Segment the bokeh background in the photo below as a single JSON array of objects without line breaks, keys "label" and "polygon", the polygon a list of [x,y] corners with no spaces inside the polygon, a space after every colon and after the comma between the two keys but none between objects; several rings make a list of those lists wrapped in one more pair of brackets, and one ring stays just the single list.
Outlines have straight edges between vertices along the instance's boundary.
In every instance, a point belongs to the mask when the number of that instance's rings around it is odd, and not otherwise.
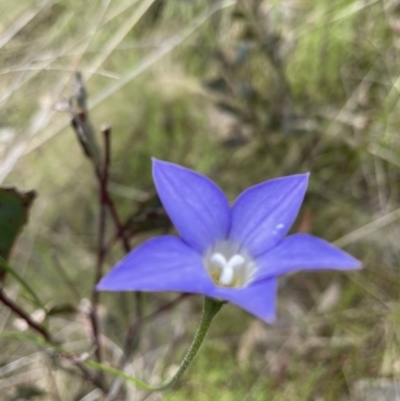
[{"label": "bokeh background", "polygon": [[[208,338],[193,365],[171,392],[149,395],[129,385],[122,387],[116,400],[326,401],[369,400],[363,390],[381,382],[390,387],[400,377],[400,134],[400,3],[396,0],[114,0],[0,0],[0,183],[24,189],[35,189],[38,194],[25,229],[14,250],[10,264],[32,285],[48,308],[63,305],[47,319],[50,329],[72,353],[90,352],[90,329],[84,312],[89,306],[96,255],[99,207],[96,181],[91,163],[83,155],[67,114],[59,111],[59,104],[73,95],[75,71],[81,72],[88,91],[91,122],[97,129],[103,122],[112,126],[112,159],[109,189],[124,220],[137,216],[148,206],[157,208],[151,176],[151,156],[197,169],[218,183],[232,201],[246,187],[277,176],[311,171],[311,180],[305,202],[293,229],[324,237],[363,261],[365,268],[359,272],[300,273],[280,279],[279,320],[269,327],[230,304],[217,315]],[[14,339],[0,339],[0,400],[102,400],[102,393],[77,377],[73,364],[57,359],[32,344]],[[141,340],[125,371],[154,382],[170,374],[189,345],[201,312],[201,298],[193,295],[143,326]],[[108,362],[114,364],[120,356],[126,330],[136,308],[133,294],[101,294],[101,323]],[[164,231],[154,219],[131,229],[131,246]],[[7,277],[6,292],[39,320],[44,317],[28,303],[23,287]],[[0,305],[0,331],[26,332],[26,326]],[[143,313],[148,314],[175,298],[175,294],[146,294]],[[105,270],[109,269],[123,254],[117,245],[107,256]],[[107,234],[114,232],[108,221]]]}]

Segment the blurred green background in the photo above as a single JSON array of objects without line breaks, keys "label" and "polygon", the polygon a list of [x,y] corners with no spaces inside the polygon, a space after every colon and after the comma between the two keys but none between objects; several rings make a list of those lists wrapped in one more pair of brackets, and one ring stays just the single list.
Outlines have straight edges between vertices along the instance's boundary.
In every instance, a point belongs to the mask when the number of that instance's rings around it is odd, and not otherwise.
[{"label": "blurred green background", "polygon": [[[10,264],[28,281],[48,307],[67,304],[71,313],[54,315],[49,321],[51,331],[73,352],[90,352],[88,322],[84,312],[90,296],[96,255],[98,215],[97,184],[91,165],[82,153],[66,114],[57,110],[60,102],[73,96],[74,72],[81,71],[88,90],[92,124],[97,128],[104,122],[112,126],[112,163],[110,171],[110,191],[124,220],[154,195],[150,156],[188,166],[208,175],[222,187],[231,200],[250,185],[278,176],[311,171],[311,180],[306,199],[293,231],[308,232],[335,243],[364,262],[365,268],[359,272],[300,273],[280,279],[279,318],[274,327],[263,324],[232,305],[225,306],[217,317],[202,350],[188,372],[170,392],[148,395],[128,385],[120,391],[118,400],[218,400],[321,401],[356,400],[360,380],[400,378],[400,223],[400,93],[400,3],[395,0],[240,0],[234,1],[186,0],[95,0],[88,2],[73,0],[0,0],[0,183],[38,191],[39,195],[32,208],[29,223],[14,250]],[[16,340],[0,340],[0,400],[97,400],[103,396],[75,376],[71,364],[47,356],[36,347]],[[143,327],[142,342],[127,367],[127,372],[156,381],[170,372],[189,345],[200,315],[201,299],[195,295]],[[133,295],[101,294],[103,339],[110,363],[117,361],[135,305]],[[9,295],[32,313],[36,313],[19,284],[8,277],[5,287]],[[0,305],[0,331],[25,331],[26,327]],[[150,313],[175,297],[171,294],[146,294],[145,313]],[[117,245],[107,257],[106,269],[110,268],[122,255]],[[154,230],[132,236],[132,246],[161,231]]]}]

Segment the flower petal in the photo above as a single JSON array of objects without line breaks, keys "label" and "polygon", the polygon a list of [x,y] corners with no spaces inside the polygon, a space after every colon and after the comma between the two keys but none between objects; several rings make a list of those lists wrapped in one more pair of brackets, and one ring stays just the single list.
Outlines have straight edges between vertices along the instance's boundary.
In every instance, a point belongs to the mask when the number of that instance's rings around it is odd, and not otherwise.
[{"label": "flower petal", "polygon": [[251,254],[254,258],[266,251],[277,243],[287,234],[297,215],[303,200],[307,186],[309,174],[299,174],[270,180],[250,188],[242,193],[235,202],[232,208],[232,219],[231,228],[229,236],[232,240],[244,246]]},{"label": "flower petal", "polygon": [[278,280],[274,277],[272,278],[255,282],[247,287],[239,288],[224,288],[215,286],[204,294],[213,298],[220,299],[231,302],[245,310],[251,314],[264,321],[271,323],[276,319],[276,305],[278,285]]},{"label": "flower petal", "polygon": [[256,280],[300,270],[320,270],[333,269],[342,270],[357,269],[362,267],[361,262],[342,250],[319,238],[306,234],[299,233],[287,237],[273,248],[257,258],[256,262],[260,269],[259,273]]},{"label": "flower petal", "polygon": [[104,277],[97,286],[97,290],[120,291],[169,291],[201,293],[208,291],[213,284],[203,265],[200,255],[183,242],[180,238],[172,236],[162,236],[147,241],[131,252]]},{"label": "flower petal", "polygon": [[230,215],[229,204],[223,192],[208,178],[196,172],[174,164],[153,159],[153,176],[158,194],[168,214],[184,241],[201,253],[211,246],[217,241],[225,238],[230,227]]}]

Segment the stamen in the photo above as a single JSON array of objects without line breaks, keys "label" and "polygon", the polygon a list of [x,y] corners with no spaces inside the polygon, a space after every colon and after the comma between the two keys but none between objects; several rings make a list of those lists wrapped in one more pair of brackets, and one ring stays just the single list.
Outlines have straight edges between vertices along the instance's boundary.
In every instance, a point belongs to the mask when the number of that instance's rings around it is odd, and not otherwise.
[{"label": "stamen", "polygon": [[214,264],[217,265],[223,269],[224,269],[225,265],[226,267],[227,262],[225,257],[220,253],[214,253],[211,257],[210,261]]},{"label": "stamen", "polygon": [[232,268],[234,268],[243,264],[245,260],[242,255],[236,254],[234,256],[230,258],[227,264],[227,266],[229,266]]}]

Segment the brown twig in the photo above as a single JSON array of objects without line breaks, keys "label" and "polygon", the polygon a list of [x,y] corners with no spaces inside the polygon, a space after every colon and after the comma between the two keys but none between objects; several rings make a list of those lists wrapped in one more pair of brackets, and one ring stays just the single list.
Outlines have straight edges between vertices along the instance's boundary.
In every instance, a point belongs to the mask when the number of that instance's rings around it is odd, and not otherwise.
[{"label": "brown twig", "polygon": [[[99,148],[97,144],[95,132],[89,118],[87,106],[87,92],[81,74],[78,72],[75,77],[75,81],[74,94],[73,98],[76,102],[77,110],[74,109],[72,101],[64,102],[59,109],[69,113],[71,117],[71,124],[77,136],[79,142],[86,157],[93,163],[96,176],[101,186],[103,175],[102,163]],[[117,230],[118,236],[121,240],[123,245],[124,251],[128,252],[130,249],[128,238],[125,234],[122,224],[120,220],[113,201],[107,190],[103,192],[104,200],[109,209],[115,226]],[[107,160],[109,164],[110,159]]]},{"label": "brown twig", "polygon": [[107,192],[108,176],[110,161],[110,137],[111,131],[110,127],[106,126],[102,127],[102,131],[104,139],[104,157],[103,170],[99,179],[99,226],[98,247],[94,283],[92,291],[91,304],[91,309],[90,318],[92,327],[94,343],[95,343],[95,357],[100,364],[102,360],[101,351],[99,325],[97,313],[97,309],[99,300],[99,292],[96,291],[96,286],[102,276],[102,271],[105,255],[105,241],[106,219],[106,212],[107,204],[105,195]]},{"label": "brown twig", "polygon": [[[96,266],[95,281],[92,294],[92,303],[91,320],[96,350],[96,359],[101,362],[100,335],[96,309],[99,295],[96,291],[96,286],[102,275],[102,266],[108,249],[105,245],[105,219],[106,207],[109,211],[125,253],[130,251],[129,235],[125,230],[117,212],[115,205],[107,189],[108,173],[110,161],[110,128],[102,129],[105,142],[105,151],[104,160],[101,161],[93,127],[90,122],[86,104],[87,98],[87,94],[81,75],[76,75],[76,84],[75,99],[79,108],[76,113],[70,104],[68,110],[72,117],[72,125],[76,133],[85,155],[90,159],[93,164],[96,176],[99,183],[100,193],[99,240],[98,254]],[[139,324],[135,324],[134,327],[131,326],[128,331],[127,340],[130,350],[134,348],[132,345],[139,335]],[[140,293],[135,293],[136,307],[136,321],[142,321],[142,301]]]},{"label": "brown twig", "polygon": [[[126,231],[124,230],[123,225],[116,210],[115,204],[114,203],[107,190],[104,194],[104,198],[109,210],[115,226],[119,237],[121,240],[123,249],[125,253],[129,253],[131,249]],[[100,172],[96,170],[96,174],[98,178],[99,180],[100,178]]]},{"label": "brown twig", "polygon": [[[94,166],[96,178],[102,188],[103,176],[103,171],[101,167],[101,163],[98,161],[97,152],[93,151],[97,147],[92,143],[91,145],[91,140],[94,136],[92,127],[89,121],[86,109],[79,109],[76,113],[69,104],[67,109],[72,118],[71,124],[77,136],[79,142],[85,155],[90,159]],[[121,240],[124,252],[130,252],[130,247],[129,240],[118,214],[114,203],[106,188],[102,193],[103,199],[109,210],[117,232],[118,236]],[[87,99],[79,100],[78,104],[84,105]],[[104,160],[104,163],[110,163],[110,157],[108,161]],[[82,93],[86,93],[83,89]]]},{"label": "brown twig", "polygon": [[34,321],[26,311],[25,311],[7,296],[1,288],[0,291],[0,301],[6,306],[13,312],[21,318],[26,321],[29,327],[39,333],[48,343],[55,344],[50,334],[47,329]]}]

